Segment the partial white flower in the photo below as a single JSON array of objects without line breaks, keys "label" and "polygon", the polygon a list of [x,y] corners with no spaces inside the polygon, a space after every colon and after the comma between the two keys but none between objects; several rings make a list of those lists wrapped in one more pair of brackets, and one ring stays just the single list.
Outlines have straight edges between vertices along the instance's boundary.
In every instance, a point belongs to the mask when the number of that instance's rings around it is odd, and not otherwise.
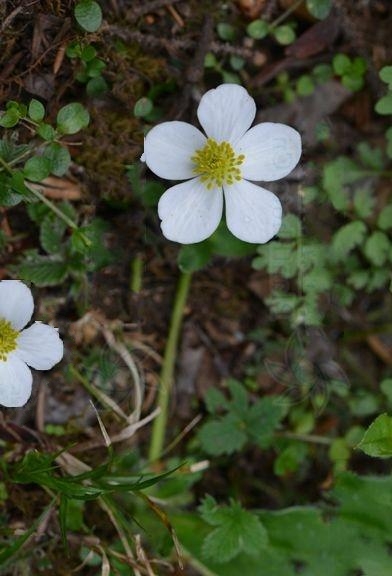
[{"label": "partial white flower", "polygon": [[28,328],[23,329],[31,319],[33,313],[34,305],[32,294],[29,288],[19,280],[1,280],[0,285],[0,404],[7,407],[21,407],[27,402],[31,394],[32,382],[32,374],[28,366],[41,370],[49,370],[63,358],[63,344],[59,336],[57,329],[37,321]]},{"label": "partial white flower", "polygon": [[282,209],[280,201],[273,193],[252,183],[252,181],[273,181],[283,178],[292,171],[297,164],[301,155],[301,138],[296,130],[286,125],[267,122],[250,128],[256,113],[255,102],[243,87],[232,84],[225,84],[209,91],[201,98],[197,114],[206,136],[194,126],[180,121],[165,122],[151,129],[145,138],[144,153],[141,158],[156,175],[169,180],[188,180],[167,189],[159,201],[158,210],[163,234],[169,239],[184,244],[198,243],[209,237],[218,227],[225,204],[227,226],[232,233],[242,240],[252,243],[265,243],[277,233],[281,225]]}]

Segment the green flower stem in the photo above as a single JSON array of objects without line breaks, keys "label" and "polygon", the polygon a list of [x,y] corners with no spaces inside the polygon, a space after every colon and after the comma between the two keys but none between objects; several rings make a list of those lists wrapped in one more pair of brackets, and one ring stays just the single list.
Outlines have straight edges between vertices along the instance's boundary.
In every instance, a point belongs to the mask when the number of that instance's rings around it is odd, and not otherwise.
[{"label": "green flower stem", "polygon": [[192,274],[182,272],[179,279],[170,324],[168,338],[166,344],[161,372],[159,393],[158,398],[158,406],[160,409],[160,413],[154,422],[152,433],[149,456],[150,461],[158,459],[161,455],[164,443],[168,414],[169,401],[172,387],[174,371],[177,354],[177,348],[185,306],[191,282]]},{"label": "green flower stem", "polygon": [[131,266],[130,290],[135,293],[140,293],[142,288],[143,270],[143,260],[141,256],[137,255],[133,260]]}]

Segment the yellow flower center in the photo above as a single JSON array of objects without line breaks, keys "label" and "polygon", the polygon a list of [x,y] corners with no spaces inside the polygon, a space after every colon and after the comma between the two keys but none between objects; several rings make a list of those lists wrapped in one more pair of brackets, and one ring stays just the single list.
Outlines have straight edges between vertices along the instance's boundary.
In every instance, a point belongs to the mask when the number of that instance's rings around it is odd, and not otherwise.
[{"label": "yellow flower center", "polygon": [[239,167],[245,160],[244,154],[236,155],[231,145],[225,141],[219,143],[209,137],[204,147],[196,151],[191,158],[195,165],[193,170],[195,174],[199,175],[201,181],[205,184],[207,189],[211,189],[214,187],[219,187],[232,184],[236,181],[240,181],[242,177]]},{"label": "yellow flower center", "polygon": [[13,351],[17,348],[17,340],[19,332],[12,327],[10,322],[4,319],[0,319],[0,361],[6,361],[8,354]]}]

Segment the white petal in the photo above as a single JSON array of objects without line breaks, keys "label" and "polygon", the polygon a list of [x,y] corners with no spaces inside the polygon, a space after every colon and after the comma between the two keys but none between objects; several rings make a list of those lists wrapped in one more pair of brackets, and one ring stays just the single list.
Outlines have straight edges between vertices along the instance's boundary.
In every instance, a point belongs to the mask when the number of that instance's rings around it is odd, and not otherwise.
[{"label": "white petal", "polygon": [[195,127],[184,122],[174,121],[161,123],[151,129],[146,136],[144,144],[144,153],[141,159],[146,162],[149,168],[158,176],[167,179],[180,180],[192,178],[196,175],[193,171],[194,165],[191,159],[196,150],[200,149],[205,145],[206,139],[204,135]]},{"label": "white petal", "polygon": [[197,113],[200,122],[208,137],[212,138],[218,141],[228,141],[234,144],[248,130],[254,119],[256,112],[256,108],[254,100],[242,86],[231,84],[222,84],[218,88],[210,90],[203,95],[200,102]]},{"label": "white petal", "polygon": [[286,125],[277,123],[266,122],[255,126],[248,131],[240,140],[235,147],[236,152],[245,155],[245,160],[241,167],[241,172],[243,177],[250,180],[261,181],[273,181],[282,178],[291,172],[297,164],[301,155],[301,138],[299,133],[294,129]]},{"label": "white petal", "polygon": [[226,219],[227,225],[232,234],[244,241],[252,243],[264,243],[271,239],[278,231],[281,225],[282,209],[280,201],[273,193],[245,180],[238,182],[229,186],[224,186],[224,191],[226,207]]},{"label": "white petal", "polygon": [[31,372],[25,363],[18,358],[14,352],[8,355],[7,361],[0,361],[0,404],[7,407],[21,407],[27,402],[31,394],[32,382],[32,376]]},{"label": "white petal", "polygon": [[2,280],[0,283],[0,319],[2,318],[9,321],[16,330],[22,329],[29,321],[33,313],[34,305],[32,294],[29,288],[19,280]]},{"label": "white petal", "polygon": [[63,343],[60,338],[57,329],[40,322],[35,322],[32,326],[22,331],[19,335],[17,343],[18,347],[15,353],[22,360],[35,369],[44,370],[49,370],[63,358]]},{"label": "white petal", "polygon": [[161,226],[164,236],[170,240],[185,244],[190,244],[203,241],[213,233],[221,220],[223,208],[223,194],[220,188],[208,190],[200,181],[198,177],[187,182],[182,183],[168,189],[161,197],[158,206],[158,214],[162,221]]}]

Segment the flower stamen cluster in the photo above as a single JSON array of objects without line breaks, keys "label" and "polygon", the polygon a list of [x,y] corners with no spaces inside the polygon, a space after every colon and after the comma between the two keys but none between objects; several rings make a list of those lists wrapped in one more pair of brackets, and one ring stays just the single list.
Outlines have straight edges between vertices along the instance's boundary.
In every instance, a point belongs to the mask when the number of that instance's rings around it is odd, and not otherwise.
[{"label": "flower stamen cluster", "polygon": [[208,138],[204,147],[196,151],[191,160],[195,165],[193,172],[201,177],[200,179],[205,185],[208,190],[214,188],[232,184],[236,181],[240,181],[242,177],[239,166],[244,162],[245,158],[244,154],[236,155],[230,143],[224,141],[219,143],[212,138]]},{"label": "flower stamen cluster", "polygon": [[17,348],[17,340],[19,333],[18,331],[13,329],[10,322],[6,320],[0,318],[0,361],[6,361],[8,354],[13,351]]}]

